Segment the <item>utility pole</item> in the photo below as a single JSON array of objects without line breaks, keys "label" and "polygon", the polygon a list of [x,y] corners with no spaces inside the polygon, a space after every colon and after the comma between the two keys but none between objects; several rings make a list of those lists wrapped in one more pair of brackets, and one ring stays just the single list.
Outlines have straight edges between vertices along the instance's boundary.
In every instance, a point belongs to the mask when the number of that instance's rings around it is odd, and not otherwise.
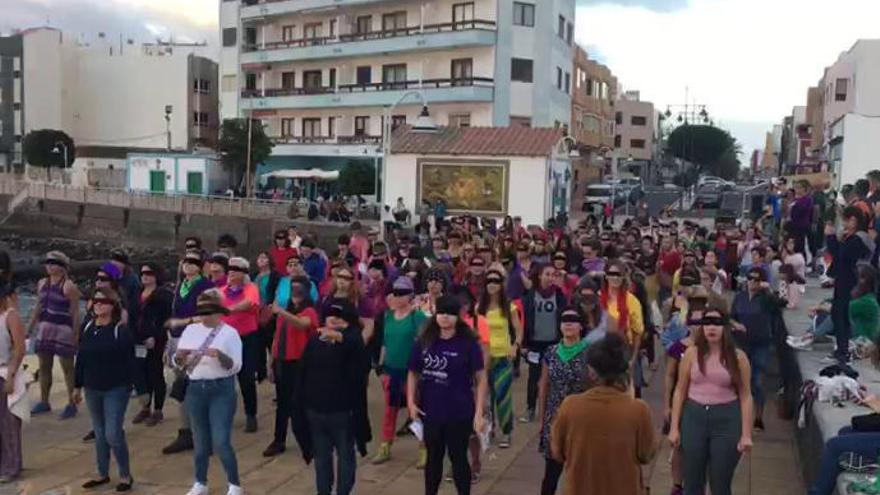
[{"label": "utility pole", "polygon": [[166,151],[171,152],[172,143],[171,130],[170,126],[171,120],[171,116],[173,109],[173,105],[166,105],[165,108],[166,133]]},{"label": "utility pole", "polygon": [[246,198],[251,196],[251,161],[252,139],[252,131],[253,115],[251,110],[248,114],[248,133],[247,146],[246,169],[246,174],[245,181],[246,187],[245,194]]}]

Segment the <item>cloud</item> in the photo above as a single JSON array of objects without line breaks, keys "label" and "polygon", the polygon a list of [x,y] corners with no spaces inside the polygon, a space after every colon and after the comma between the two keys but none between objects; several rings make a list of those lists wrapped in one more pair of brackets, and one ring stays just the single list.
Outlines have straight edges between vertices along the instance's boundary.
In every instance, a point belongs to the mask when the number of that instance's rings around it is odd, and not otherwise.
[{"label": "cloud", "polygon": [[592,6],[610,4],[631,7],[640,7],[649,10],[659,12],[670,12],[683,9],[688,6],[689,0],[577,0],[577,6]]}]

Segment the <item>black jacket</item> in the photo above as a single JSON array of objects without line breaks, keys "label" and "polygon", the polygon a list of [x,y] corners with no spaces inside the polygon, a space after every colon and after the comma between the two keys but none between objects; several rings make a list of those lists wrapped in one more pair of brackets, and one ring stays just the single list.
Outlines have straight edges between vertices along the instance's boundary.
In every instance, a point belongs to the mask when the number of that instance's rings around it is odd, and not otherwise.
[{"label": "black jacket", "polygon": [[100,328],[92,319],[84,324],[79,343],[75,366],[75,387],[102,391],[106,391],[119,387],[132,387],[135,363],[134,339],[127,326],[115,323]]},{"label": "black jacket", "polygon": [[159,350],[164,349],[167,339],[167,331],[164,327],[166,321],[170,318],[173,298],[173,294],[165,288],[159,287],[149,296],[147,300],[140,303],[140,308],[137,315],[137,321],[134,321],[134,339],[137,344],[141,344],[147,339],[152,337],[156,340],[155,350]]}]

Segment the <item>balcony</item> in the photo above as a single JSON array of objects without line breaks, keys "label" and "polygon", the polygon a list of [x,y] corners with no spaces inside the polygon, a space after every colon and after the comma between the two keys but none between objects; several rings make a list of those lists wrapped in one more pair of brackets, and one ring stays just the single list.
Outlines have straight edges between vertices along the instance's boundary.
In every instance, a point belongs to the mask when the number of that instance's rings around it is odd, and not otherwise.
[{"label": "balcony", "polygon": [[240,11],[241,20],[257,19],[289,14],[311,10],[354,6],[380,2],[389,0],[245,0]]},{"label": "balcony", "polygon": [[348,136],[274,136],[269,138],[275,145],[272,153],[276,156],[338,156],[349,157],[380,156],[381,150],[382,136],[360,135],[352,135]]},{"label": "balcony", "polygon": [[463,22],[436,24],[381,31],[325,37],[268,42],[264,44],[250,44],[242,46],[241,64],[246,65],[367,56],[382,53],[397,53],[413,51],[438,50],[471,46],[493,46],[496,42],[496,25],[494,21],[475,20]]},{"label": "balcony", "polygon": [[268,89],[262,92],[258,90],[243,90],[241,94],[243,109],[250,110],[296,108],[332,108],[370,106],[391,106],[408,90],[421,90],[429,103],[476,102],[491,102],[494,98],[494,80],[490,78],[474,77],[463,79],[427,79],[420,81],[407,81],[341,85],[336,88],[330,87],[275,89]]}]

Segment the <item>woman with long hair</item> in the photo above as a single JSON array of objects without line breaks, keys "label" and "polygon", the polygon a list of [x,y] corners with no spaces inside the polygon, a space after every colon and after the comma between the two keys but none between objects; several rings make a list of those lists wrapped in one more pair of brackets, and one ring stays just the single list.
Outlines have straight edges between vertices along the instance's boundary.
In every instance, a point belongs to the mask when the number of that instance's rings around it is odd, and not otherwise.
[{"label": "woman with long hair", "polygon": [[707,473],[709,486],[713,495],[729,495],[734,473],[740,457],[752,448],[751,424],[752,404],[749,361],[745,353],[737,349],[724,312],[716,308],[705,308],[700,324],[700,330],[694,335],[694,345],[686,350],[682,358],[673,403],[669,440],[673,447],[682,447],[684,495],[701,495],[705,492]]},{"label": "woman with long hair", "polygon": [[490,333],[488,374],[490,391],[496,419],[501,430],[501,434],[498,445],[501,449],[510,447],[513,424],[512,389],[513,376],[512,363],[523,341],[522,321],[517,310],[507,299],[505,292],[505,274],[499,268],[489,268],[477,310],[478,314],[486,319]]},{"label": "woman with long hair", "polygon": [[[325,319],[327,310],[330,306],[344,302],[352,305],[353,307],[358,308],[360,313],[362,301],[361,292],[361,288],[356,279],[353,269],[347,266],[343,265],[336,268],[334,273],[331,274],[329,291],[321,301],[320,306],[320,314],[322,322]],[[358,325],[362,328],[362,323]]]},{"label": "woman with long hair", "polygon": [[256,259],[257,270],[253,278],[254,283],[258,288],[260,296],[260,305],[258,315],[258,332],[261,342],[261,349],[258,366],[257,378],[260,383],[268,376],[267,359],[267,354],[270,353],[275,330],[275,317],[271,310],[271,306],[279,283],[282,277],[272,267],[273,262],[270,254],[264,251],[259,253]]},{"label": "woman with long hair", "polygon": [[550,438],[551,428],[559,407],[567,396],[584,392],[588,386],[587,360],[586,351],[589,344],[583,337],[585,331],[583,317],[576,306],[569,306],[562,310],[560,318],[560,326],[562,337],[560,343],[550,347],[543,357],[541,380],[539,386],[539,417],[542,423],[539,450],[545,457],[545,468],[541,491],[541,495],[554,495],[563,466],[552,458],[550,446]]},{"label": "woman with long hair", "polygon": [[431,317],[436,311],[436,302],[447,292],[448,276],[446,272],[439,268],[433,267],[426,272],[425,279],[425,292],[417,296],[415,304],[426,316]]},{"label": "woman with long hair", "polygon": [[119,472],[119,483],[116,487],[117,492],[131,491],[133,480],[130,470],[128,449],[123,426],[126,411],[134,381],[135,359],[135,341],[127,326],[121,322],[122,306],[118,294],[110,288],[100,288],[95,290],[91,298],[93,309],[93,318],[86,323],[82,331],[76,361],[74,402],[80,403],[84,395],[89,412],[94,433],[98,477],[83,484],[83,489],[93,489],[109,483],[109,466],[111,450],[116,460]]},{"label": "woman with long hair", "polygon": [[609,331],[620,333],[630,349],[630,359],[632,367],[637,359],[642,336],[645,330],[641,303],[637,297],[629,290],[629,284],[626,274],[626,266],[616,259],[606,266],[605,279],[600,296],[600,302],[602,307],[608,314]]},{"label": "woman with long hair", "polygon": [[443,474],[443,459],[447,451],[452,464],[454,482],[458,495],[469,495],[472,479],[467,455],[468,445],[472,432],[481,433],[484,428],[483,410],[487,387],[483,353],[476,335],[460,317],[461,305],[455,297],[445,296],[438,301],[437,312],[428,322],[413,348],[408,366],[407,393],[408,408],[411,420],[423,422],[424,440],[427,450],[427,462],[425,470],[425,495],[437,495]]},{"label": "woman with long hair", "polygon": [[141,409],[133,420],[134,424],[143,423],[147,426],[155,426],[164,419],[163,410],[167,389],[164,373],[164,355],[168,337],[164,324],[171,317],[172,294],[162,286],[162,269],[157,263],[147,263],[142,266],[140,271],[142,288],[138,298],[137,321],[133,322],[137,368],[135,387],[140,399]]},{"label": "woman with long hair", "polygon": [[[25,354],[25,329],[18,308],[18,302],[10,268],[4,265],[0,283],[0,484],[12,482],[19,476],[22,469],[22,446],[21,437],[22,417],[27,415],[27,410],[22,411],[20,406],[26,406],[27,402],[22,400],[26,395],[26,374],[22,364]],[[4,257],[8,255],[4,252],[0,252]]]},{"label": "woman with long hair", "polygon": [[877,271],[870,264],[858,264],[857,269],[857,282],[851,293],[851,300],[849,304],[849,316],[854,338],[862,338],[874,342],[880,335],[880,306],[877,299]]}]

